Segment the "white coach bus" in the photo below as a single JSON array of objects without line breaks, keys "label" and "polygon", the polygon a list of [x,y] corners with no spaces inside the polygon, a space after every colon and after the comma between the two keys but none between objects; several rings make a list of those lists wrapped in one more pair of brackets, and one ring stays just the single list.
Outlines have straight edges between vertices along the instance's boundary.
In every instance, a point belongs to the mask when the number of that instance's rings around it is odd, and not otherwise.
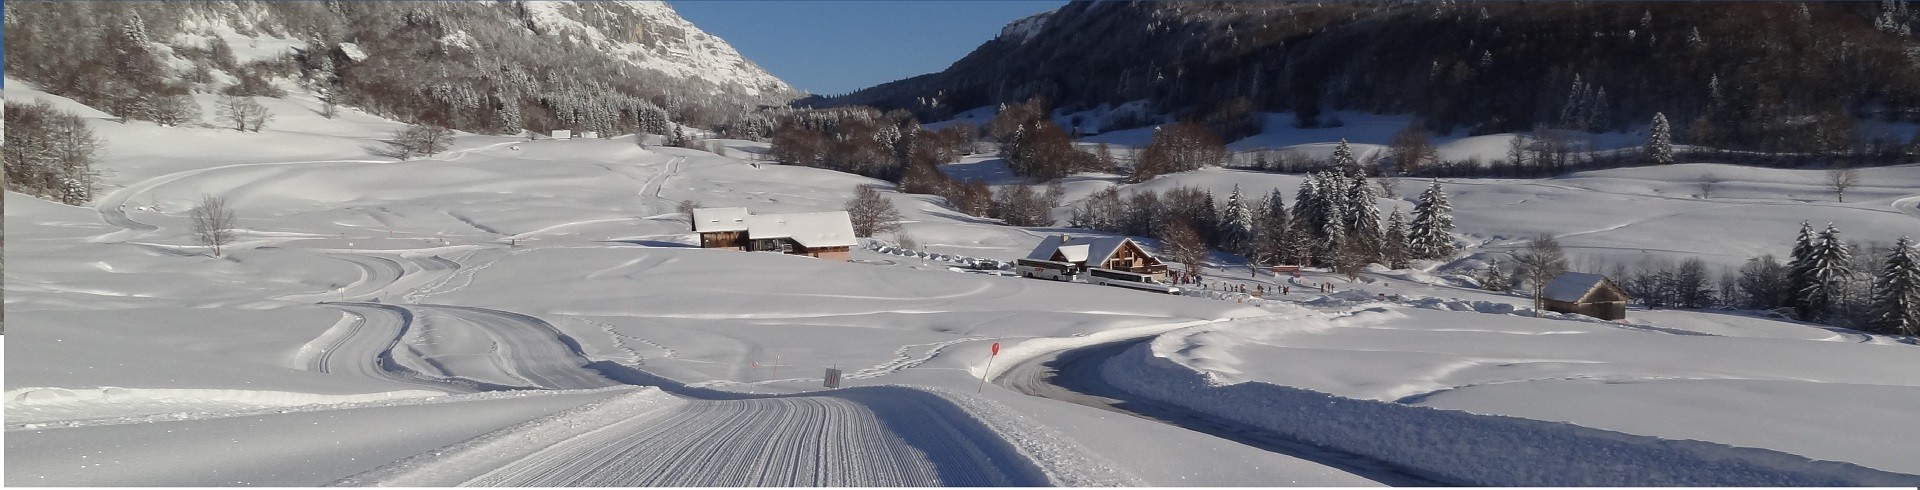
[{"label": "white coach bus", "polygon": [[1181,290],[1177,287],[1160,283],[1154,280],[1152,276],[1145,274],[1101,268],[1088,268],[1090,283],[1170,294],[1180,294]]},{"label": "white coach bus", "polygon": [[1072,281],[1077,273],[1077,267],[1070,263],[1030,259],[1016,259],[1015,270],[1024,277],[1054,280],[1059,281]]}]

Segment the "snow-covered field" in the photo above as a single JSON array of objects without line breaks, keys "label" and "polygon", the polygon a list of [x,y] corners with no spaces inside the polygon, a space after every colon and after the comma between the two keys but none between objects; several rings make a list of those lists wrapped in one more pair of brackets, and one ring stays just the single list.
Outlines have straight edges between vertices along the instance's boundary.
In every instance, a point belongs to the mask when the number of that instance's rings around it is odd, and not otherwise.
[{"label": "snow-covered field", "polygon": [[[1342,295],[1300,294],[1248,304],[966,272],[966,258],[1011,260],[1059,229],[1020,229],[956,213],[929,196],[890,194],[925,253],[855,249],[852,262],[696,249],[679,200],[769,213],[838,210],[854,186],[876,181],[825,170],[767,165],[687,149],[635,146],[630,138],[562,141],[459,135],[451,152],[403,163],[371,156],[366,149],[399,125],[348,109],[339,120],[320,119],[310,96],[265,101],[279,117],[261,134],[119,122],[8,79],[8,100],[42,98],[81,112],[108,143],[105,188],[91,207],[65,206],[7,193],[5,306],[11,329],[4,397],[7,485],[866,485],[1375,485],[1380,478],[1138,417],[1031,396],[980,381],[1017,362],[1065,349],[1157,334],[1153,352],[1173,361],[1135,381],[1181,383],[1203,371],[1219,384],[1290,386],[1396,408],[1429,407],[1574,424],[1582,436],[1693,439],[1748,449],[1770,461],[1812,458],[1913,475],[1915,423],[1896,412],[1920,402],[1913,345],[1799,324],[1711,313],[1657,312],[1623,325],[1438,310],[1522,300],[1378,275]],[[1846,204],[1827,204],[1801,172],[1682,167],[1592,172],[1562,179],[1449,181],[1464,239],[1487,251],[1534,230],[1561,234],[1571,250],[1690,251],[1727,264],[1753,253],[1782,253],[1800,219],[1835,220],[1854,237],[1885,239],[1914,228],[1920,168],[1872,168]],[[239,215],[238,242],[216,259],[186,238],[186,212],[204,193],[225,197]],[[1214,169],[1163,177],[1138,187],[1282,188],[1289,197],[1298,178]],[[1793,482],[1911,484],[1871,469],[1767,465]],[[1700,169],[1728,180],[1709,200],[1683,195],[1690,183],[1668,181]],[[817,391],[828,367],[844,369],[848,389]],[[1069,196],[1089,194],[1102,178],[1079,177]],[[753,142],[725,141],[734,156],[760,150]],[[1679,469],[1674,474],[1704,482],[1721,472]],[[1450,474],[1413,457],[1406,471]],[[1366,304],[1378,292],[1401,295],[1395,304]],[[1433,448],[1402,444],[1386,450],[1421,454]]]}]

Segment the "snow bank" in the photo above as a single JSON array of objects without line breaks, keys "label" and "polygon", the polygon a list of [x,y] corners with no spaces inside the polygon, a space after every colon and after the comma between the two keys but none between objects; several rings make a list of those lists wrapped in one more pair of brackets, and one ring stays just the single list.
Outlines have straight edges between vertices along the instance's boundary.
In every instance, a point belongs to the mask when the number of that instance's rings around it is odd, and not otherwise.
[{"label": "snow bank", "polygon": [[1106,381],[1133,394],[1175,404],[1315,444],[1372,457],[1438,478],[1471,485],[1516,486],[1911,486],[1920,483],[1920,476],[1884,472],[1846,463],[1811,460],[1780,452],[1687,440],[1668,440],[1558,423],[1346,398],[1308,390],[1255,382],[1215,386],[1197,372],[1154,354],[1149,344],[1141,344],[1102,366]]},{"label": "snow bank", "polygon": [[114,387],[74,388],[30,387],[9,390],[4,393],[6,422],[9,426],[71,420],[128,417],[173,413],[178,418],[202,418],[193,415],[266,408],[362,403],[441,396],[446,393],[427,390],[407,390],[377,393],[339,395],[273,391],[222,389],[151,389]]}]

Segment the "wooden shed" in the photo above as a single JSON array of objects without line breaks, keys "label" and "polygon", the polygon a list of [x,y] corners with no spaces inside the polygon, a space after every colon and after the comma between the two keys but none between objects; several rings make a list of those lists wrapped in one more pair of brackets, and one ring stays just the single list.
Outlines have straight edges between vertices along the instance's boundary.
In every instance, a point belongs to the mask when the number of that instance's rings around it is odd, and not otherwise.
[{"label": "wooden shed", "polygon": [[1548,311],[1579,314],[1606,320],[1620,320],[1625,318],[1626,303],[1631,299],[1624,291],[1605,276],[1585,273],[1567,272],[1556,277],[1542,292],[1543,308]]},{"label": "wooden shed", "polygon": [[1127,237],[1076,237],[1063,234],[1048,237],[1028,255],[1027,259],[1072,263],[1083,271],[1089,268],[1100,268],[1153,275],[1156,280],[1166,281],[1169,267]]}]

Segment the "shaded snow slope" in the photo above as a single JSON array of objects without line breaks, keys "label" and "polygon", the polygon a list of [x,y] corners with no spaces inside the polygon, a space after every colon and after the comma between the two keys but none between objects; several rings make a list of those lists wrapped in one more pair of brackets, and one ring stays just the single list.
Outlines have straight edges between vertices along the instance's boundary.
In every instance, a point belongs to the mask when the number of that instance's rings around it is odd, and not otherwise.
[{"label": "shaded snow slope", "polygon": [[1920,406],[1920,383],[1905,375],[1915,362],[1913,346],[1759,337],[1724,330],[1721,335],[1681,334],[1602,322],[1574,322],[1480,313],[1457,313],[1405,307],[1365,307],[1335,318],[1269,318],[1210,324],[1163,335],[1151,345],[1155,362],[1190,370],[1213,386],[1276,384],[1350,398],[1574,423],[1583,426],[1668,439],[1691,439],[1743,447],[1764,448],[1821,460],[1844,461],[1889,471],[1920,474],[1910,442],[1920,431],[1902,407]]}]

